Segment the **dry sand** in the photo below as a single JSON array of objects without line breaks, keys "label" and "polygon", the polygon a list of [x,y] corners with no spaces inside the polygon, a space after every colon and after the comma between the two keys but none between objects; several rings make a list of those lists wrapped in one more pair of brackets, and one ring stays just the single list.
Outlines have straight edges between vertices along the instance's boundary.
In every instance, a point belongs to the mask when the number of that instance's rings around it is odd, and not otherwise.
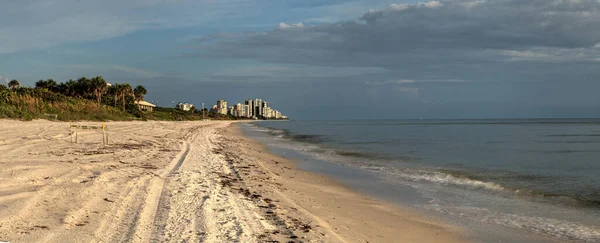
[{"label": "dry sand", "polygon": [[[248,138],[241,136],[238,129],[230,122],[108,122],[110,145],[103,146],[101,133],[96,130],[84,130],[79,132],[77,144],[71,143],[68,123],[41,121],[22,122],[0,119],[0,241],[23,242],[289,242],[460,242],[458,229],[438,223],[435,219],[366,198],[351,191],[323,176],[298,170],[291,161],[267,153],[265,148]],[[83,125],[100,125],[93,122],[87,122]]]}]

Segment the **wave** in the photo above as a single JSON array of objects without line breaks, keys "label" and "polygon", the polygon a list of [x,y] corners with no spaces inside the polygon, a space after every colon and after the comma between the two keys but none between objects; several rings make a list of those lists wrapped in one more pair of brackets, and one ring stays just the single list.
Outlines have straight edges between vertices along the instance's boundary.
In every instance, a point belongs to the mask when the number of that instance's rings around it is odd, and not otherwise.
[{"label": "wave", "polygon": [[450,174],[435,171],[419,170],[407,170],[403,171],[398,171],[388,172],[393,175],[401,178],[406,180],[418,182],[426,182],[444,185],[449,186],[466,188],[475,189],[482,189],[494,191],[506,191],[505,187],[496,183],[479,180],[454,176]]},{"label": "wave", "polygon": [[286,129],[281,129],[265,126],[260,126],[254,125],[256,131],[263,132],[275,137],[284,138],[300,142],[315,143],[322,143],[326,139],[324,135],[304,134],[298,134]]},{"label": "wave", "polygon": [[551,134],[549,135],[545,135],[548,137],[600,137],[600,134]]},{"label": "wave", "polygon": [[600,242],[600,228],[591,227],[577,223],[567,221],[541,217],[510,214],[498,212],[487,209],[472,207],[445,207],[438,205],[429,205],[423,207],[430,209],[446,214],[492,224],[500,225],[512,228],[523,229],[559,238],[584,242]]},{"label": "wave", "polygon": [[[576,194],[562,194],[530,188],[515,186],[519,184],[532,183],[536,181],[543,183],[557,179],[527,173],[486,171],[481,172],[445,169],[441,168],[414,168],[414,164],[410,165],[407,161],[418,161],[419,158],[412,157],[389,156],[384,154],[367,152],[356,150],[351,150],[328,148],[320,144],[329,140],[322,135],[302,134],[297,134],[284,129],[278,129],[264,126],[260,126],[255,129],[277,137],[314,145],[310,147],[300,146],[291,146],[295,149],[319,159],[346,166],[358,167],[364,170],[385,174],[406,181],[436,184],[451,187],[472,190],[481,190],[515,196],[534,201],[540,201],[576,207],[589,207],[600,208],[600,195],[583,196]],[[568,153],[589,152],[593,151],[577,151],[565,150],[563,151],[554,151],[554,153]]]}]

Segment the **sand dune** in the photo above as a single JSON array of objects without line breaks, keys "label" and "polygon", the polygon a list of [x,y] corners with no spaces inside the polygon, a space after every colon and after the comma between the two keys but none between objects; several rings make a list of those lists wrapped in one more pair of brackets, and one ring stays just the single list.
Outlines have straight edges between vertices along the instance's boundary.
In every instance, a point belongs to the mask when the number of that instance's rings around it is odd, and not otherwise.
[{"label": "sand dune", "polygon": [[[78,143],[72,143],[68,123],[41,121],[24,122],[0,120],[0,241],[25,242],[260,242],[268,241],[359,242],[451,242],[458,241],[454,229],[380,203],[363,198],[320,176],[299,171],[288,161],[266,153],[261,146],[239,135],[229,122],[108,122],[109,144],[103,147],[101,133],[97,130],[81,130],[78,134]],[[85,125],[99,125],[99,123],[81,123]]]}]

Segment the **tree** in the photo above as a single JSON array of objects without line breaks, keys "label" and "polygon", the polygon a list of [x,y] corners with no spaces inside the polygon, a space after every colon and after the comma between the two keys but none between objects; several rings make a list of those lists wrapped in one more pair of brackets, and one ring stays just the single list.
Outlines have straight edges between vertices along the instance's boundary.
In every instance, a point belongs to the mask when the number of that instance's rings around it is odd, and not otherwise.
[{"label": "tree", "polygon": [[[118,96],[120,96],[121,97],[122,107],[125,112],[126,109],[126,103],[127,99],[126,98],[130,96],[133,96],[133,91],[130,85],[128,84],[115,84],[115,90],[116,88],[115,97],[115,101]],[[116,105],[116,100],[115,103]]]},{"label": "tree", "polygon": [[144,99],[144,97],[147,93],[147,91],[145,87],[141,85],[136,86],[136,87],[133,92],[134,92],[135,100],[138,101],[143,101]]},{"label": "tree", "polygon": [[8,87],[2,84],[0,84],[0,92],[8,90]]},{"label": "tree", "polygon": [[15,89],[20,87],[20,84],[18,80],[12,80],[8,83],[8,87],[11,89]]},{"label": "tree", "polygon": [[58,86],[57,82],[52,79],[47,79],[49,80],[40,80],[35,84],[36,88],[44,88],[51,91],[56,91],[58,90]]},{"label": "tree", "polygon": [[112,105],[115,107],[117,107],[118,95],[119,95],[118,90],[118,88],[119,84],[117,84],[115,83],[115,84],[108,87],[107,91],[107,95],[112,95],[114,104]]},{"label": "tree", "polygon": [[97,77],[90,79],[89,83],[91,87],[90,88],[93,92],[98,103],[99,104],[101,104],[103,93],[104,95],[107,91],[109,86],[107,82],[101,76],[97,76]]},{"label": "tree", "polygon": [[57,91],[67,96],[69,96],[73,97],[77,95],[77,82],[71,79],[69,81],[62,83],[59,84],[57,88]]},{"label": "tree", "polygon": [[76,81],[75,88],[76,96],[78,96],[84,98],[91,98],[93,95],[93,89],[91,80],[85,77],[81,77]]}]

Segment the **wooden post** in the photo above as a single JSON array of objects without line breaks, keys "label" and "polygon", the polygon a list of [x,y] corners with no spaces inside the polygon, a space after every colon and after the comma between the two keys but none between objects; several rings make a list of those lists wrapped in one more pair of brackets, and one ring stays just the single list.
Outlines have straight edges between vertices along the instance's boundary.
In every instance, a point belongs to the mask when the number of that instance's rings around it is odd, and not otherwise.
[{"label": "wooden post", "polygon": [[107,145],[106,144],[105,136],[104,123],[102,123],[101,130],[102,135],[102,139],[103,145]]}]

